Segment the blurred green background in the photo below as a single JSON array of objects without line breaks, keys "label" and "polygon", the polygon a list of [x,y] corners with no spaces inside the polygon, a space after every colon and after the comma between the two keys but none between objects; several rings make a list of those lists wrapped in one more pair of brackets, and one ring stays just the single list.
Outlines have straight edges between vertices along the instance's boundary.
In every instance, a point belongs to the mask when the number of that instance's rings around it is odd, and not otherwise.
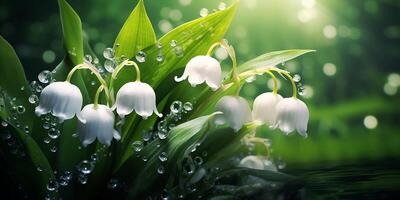
[{"label": "blurred green background", "polygon": [[[269,51],[300,48],[318,50],[287,63],[283,67],[302,77],[301,82],[304,86],[304,93],[301,98],[309,105],[311,116],[309,130],[309,137],[305,139],[296,134],[284,136],[279,132],[264,128],[259,134],[272,139],[273,155],[290,166],[314,166],[322,164],[343,163],[372,163],[390,168],[397,168],[400,154],[400,97],[399,93],[400,79],[400,23],[399,19],[400,1],[396,0],[242,0],[236,16],[226,37],[235,48],[240,63]],[[28,1],[21,2],[8,0],[0,2],[0,33],[15,47],[30,80],[34,80],[39,72],[45,69],[51,69],[62,59],[63,53],[61,29],[56,0]],[[99,56],[105,48],[111,46],[123,23],[137,2],[130,0],[109,1],[103,0],[69,1],[81,18],[84,29],[89,37],[91,46]],[[185,22],[200,17],[200,12],[206,13],[230,4],[231,0],[222,2],[213,0],[145,0],[148,14],[159,37],[173,28]],[[271,83],[266,75],[257,77],[251,84],[246,84],[241,94],[251,100],[258,95],[271,89]],[[290,84],[281,81],[282,88],[281,92],[285,97],[290,94]],[[223,61],[228,55],[219,49],[215,56]],[[225,61],[223,65],[229,66],[229,61]]]}]

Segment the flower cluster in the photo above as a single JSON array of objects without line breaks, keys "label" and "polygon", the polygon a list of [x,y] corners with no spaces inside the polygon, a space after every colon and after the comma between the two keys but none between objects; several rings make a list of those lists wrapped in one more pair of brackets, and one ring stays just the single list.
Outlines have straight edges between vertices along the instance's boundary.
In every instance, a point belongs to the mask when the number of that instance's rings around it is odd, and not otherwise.
[{"label": "flower cluster", "polygon": [[[148,84],[140,81],[140,68],[134,61],[125,60],[114,69],[109,84],[104,80],[95,67],[88,63],[79,64],[72,69],[64,82],[53,82],[44,88],[40,96],[40,102],[35,111],[38,116],[50,113],[55,116],[61,121],[67,120],[77,116],[78,120],[78,135],[84,147],[98,139],[103,144],[109,146],[113,138],[118,140],[122,137],[114,128],[115,122],[114,109],[121,119],[134,111],[145,120],[154,113],[161,118],[162,114],[157,111],[156,102],[156,95],[153,88]],[[216,104],[216,110],[223,113],[215,118],[216,124],[227,124],[236,131],[240,130],[244,124],[254,121],[259,121],[268,125],[272,128],[278,128],[287,134],[295,130],[303,136],[307,136],[307,126],[309,115],[308,108],[301,100],[297,99],[297,90],[292,77],[286,71],[273,67],[269,68],[262,73],[269,73],[275,82],[275,91],[261,94],[254,101],[252,110],[245,98],[239,96],[240,89],[243,81],[238,75],[235,54],[233,48],[224,41],[211,45],[207,55],[197,56],[191,59],[187,64],[182,77],[175,77],[175,81],[179,82],[188,79],[189,83],[194,87],[205,82],[213,91],[218,90],[222,85],[223,79],[221,65],[216,59],[211,57],[214,47],[221,46],[226,49],[232,61],[233,66],[231,80],[237,94],[222,97]],[[78,87],[70,83],[72,75],[79,69],[88,69],[95,75],[101,84],[96,93],[93,104],[86,105],[82,110],[83,98],[81,92]],[[113,83],[121,69],[126,66],[133,66],[136,71],[136,81],[124,84],[118,91],[114,101],[114,90]],[[272,71],[290,79],[293,87],[293,97],[284,98],[277,93],[277,80]],[[106,94],[107,106],[98,104],[100,94],[103,90]]]},{"label": "flower cluster", "polygon": [[[75,66],[68,75],[66,81],[62,82],[53,82],[44,88],[40,96],[40,102],[34,112],[39,116],[49,113],[55,116],[61,121],[71,119],[76,115],[78,119],[78,135],[84,147],[92,143],[97,138],[100,143],[109,146],[113,138],[117,140],[121,138],[120,134],[114,129],[115,119],[113,111],[114,109],[121,118],[135,111],[139,115],[145,119],[154,113],[160,117],[163,115],[157,111],[156,104],[156,97],[153,88],[149,85],[140,81],[140,72],[139,68],[135,62],[128,60],[124,60],[113,72],[109,87],[106,83],[95,67],[89,63],[85,63]],[[81,111],[83,101],[82,94],[78,87],[70,83],[71,77],[77,69],[87,69],[93,72],[99,80],[101,84],[96,93],[93,104],[86,105]],[[119,72],[124,66],[134,66],[136,70],[137,81],[127,83],[121,87],[117,94],[115,103],[113,99],[114,94],[111,92],[113,88],[113,83]],[[99,95],[104,90],[107,97],[107,105],[102,105],[98,103]]]},{"label": "flower cluster", "polygon": [[[175,81],[181,81],[187,78],[189,82],[193,87],[204,82],[213,90],[217,90],[222,84],[223,76],[222,78],[221,67],[218,61],[210,56],[212,51],[215,46],[220,45],[226,49],[232,60],[233,65],[232,78],[235,83],[237,88],[236,95],[223,96],[216,104],[216,110],[220,111],[224,114],[215,119],[216,124],[227,124],[236,131],[240,130],[244,124],[257,120],[270,126],[270,128],[278,128],[287,135],[295,130],[302,136],[307,137],[307,126],[309,118],[309,112],[306,104],[297,98],[297,89],[293,79],[286,71],[273,67],[267,69],[264,73],[268,73],[275,82],[275,87],[274,91],[261,94],[254,101],[252,111],[246,99],[239,96],[241,84],[241,80],[238,75],[236,67],[236,59],[233,48],[223,41],[212,46],[206,56],[198,56],[191,59],[188,63],[181,78],[175,77]],[[293,89],[293,96],[288,98],[284,98],[277,93],[277,80],[275,76],[272,72],[278,73],[291,81]]]}]

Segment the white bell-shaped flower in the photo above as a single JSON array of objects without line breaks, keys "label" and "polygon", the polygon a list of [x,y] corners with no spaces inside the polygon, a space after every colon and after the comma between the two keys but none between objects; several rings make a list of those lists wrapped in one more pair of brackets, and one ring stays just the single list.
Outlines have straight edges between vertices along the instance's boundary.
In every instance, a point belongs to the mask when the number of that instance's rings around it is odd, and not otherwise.
[{"label": "white bell-shaped flower", "polygon": [[244,124],[249,122],[253,119],[252,118],[251,110],[247,101],[243,98],[239,96],[224,96],[218,101],[216,105],[216,111],[220,111],[224,114],[220,115],[217,115],[216,118],[215,123],[218,124],[223,124],[228,123],[230,127],[234,129],[236,131],[240,130],[243,125]]},{"label": "white bell-shaped flower", "polygon": [[149,84],[143,83],[139,81],[134,81],[136,82],[131,82],[127,83],[120,88],[117,94],[116,102],[115,106],[117,110],[117,112],[121,117],[121,118],[129,114],[134,110],[137,114],[141,116],[145,119],[152,115],[154,111],[154,113],[160,117],[163,115],[157,111],[156,102],[156,97],[155,93],[153,89]]},{"label": "white bell-shaped flower", "polygon": [[277,114],[276,123],[274,127],[279,127],[281,131],[287,134],[295,130],[302,136],[307,137],[307,128],[309,117],[309,111],[305,103],[300,100],[296,98],[290,97],[292,98],[284,98],[277,104],[276,109]]},{"label": "white bell-shaped flower", "polygon": [[222,73],[220,63],[215,59],[209,56],[196,56],[190,60],[187,64],[183,74],[180,78],[175,77],[175,81],[179,82],[184,80],[188,78],[189,83],[194,87],[205,82],[213,90],[217,90],[221,86],[222,78]]},{"label": "white bell-shaped flower", "polygon": [[255,98],[253,105],[253,109],[252,113],[253,115],[253,119],[256,120],[266,123],[271,126],[275,124],[276,116],[276,105],[283,99],[281,95],[270,92],[268,92],[260,95]]},{"label": "white bell-shaped flower", "polygon": [[82,110],[77,116],[79,120],[78,127],[78,136],[81,141],[83,146],[86,146],[94,142],[96,138],[103,144],[109,146],[113,137],[117,140],[121,138],[118,132],[114,128],[114,123],[115,119],[114,114],[111,109],[107,106],[103,105],[99,105],[95,106],[94,104],[90,104],[85,106]]},{"label": "white bell-shaped flower", "polygon": [[35,113],[39,116],[52,112],[51,113],[62,121],[73,118],[76,114],[80,112],[82,106],[83,98],[81,93],[78,87],[68,82],[53,82],[47,86],[43,89],[40,95],[40,100],[39,105],[35,109]]}]

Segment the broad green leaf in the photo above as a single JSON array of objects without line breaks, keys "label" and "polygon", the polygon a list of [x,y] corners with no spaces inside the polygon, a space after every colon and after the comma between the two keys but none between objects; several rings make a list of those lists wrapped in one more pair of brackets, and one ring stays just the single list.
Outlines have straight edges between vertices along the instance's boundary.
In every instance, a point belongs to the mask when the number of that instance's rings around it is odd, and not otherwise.
[{"label": "broad green leaf", "polygon": [[[24,69],[15,52],[11,45],[1,36],[0,37],[0,91],[4,94],[0,94],[0,98],[3,98],[2,103],[0,109],[0,117],[14,124],[18,122],[22,128],[29,125],[29,130],[31,130],[33,110],[33,105],[29,103],[28,98],[32,93],[29,85],[25,77]],[[17,121],[11,121],[6,119],[12,115],[12,107],[24,106],[25,112],[22,114],[17,114]]]},{"label": "broad green leaf", "polygon": [[[11,136],[3,137],[0,141],[2,156],[10,166],[10,170],[19,182],[17,183],[22,185],[24,190],[27,190],[30,194],[30,198],[34,197],[34,199],[44,199],[47,194],[48,194],[56,198],[58,194],[57,192],[48,193],[47,186],[50,180],[55,180],[53,171],[47,159],[35,141],[30,136],[19,129],[15,129],[15,127],[8,127],[7,130],[3,130],[2,134],[6,135],[8,131],[15,133]],[[14,154],[10,152],[15,151]]]},{"label": "broad green leaf", "polygon": [[78,15],[68,3],[64,0],[58,0],[59,7],[63,33],[64,45],[67,52],[69,58],[75,65],[79,64],[83,62],[83,47],[82,26],[81,21]]},{"label": "broad green leaf", "polygon": [[286,50],[270,52],[262,55],[243,64],[239,66],[239,72],[249,71],[248,70],[261,68],[275,66],[282,63],[286,62],[297,57],[310,52],[314,52],[316,50],[302,49],[295,49],[291,50]]},{"label": "broad green leaf", "polygon": [[156,36],[151,23],[148,17],[145,9],[143,0],[139,0],[137,5],[134,10],[133,10],[124,24],[117,37],[114,44],[115,54],[116,57],[124,56],[128,58],[132,58],[138,51],[148,47],[149,46],[155,44],[156,40]]}]

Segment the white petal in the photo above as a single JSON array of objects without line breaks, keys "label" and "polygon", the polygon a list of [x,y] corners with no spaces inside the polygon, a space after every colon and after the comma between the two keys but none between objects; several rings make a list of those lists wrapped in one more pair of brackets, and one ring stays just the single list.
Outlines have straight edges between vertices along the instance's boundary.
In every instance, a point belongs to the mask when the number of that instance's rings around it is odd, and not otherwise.
[{"label": "white petal", "polygon": [[[218,101],[216,106],[216,110],[219,111],[223,112],[223,116],[224,120],[228,123],[230,127],[237,131],[246,123],[251,121],[252,119],[251,114],[251,110],[247,102],[244,98],[237,96],[224,96]],[[221,119],[217,119],[217,123],[222,120]],[[219,117],[218,115],[217,118]]]},{"label": "white petal", "polygon": [[305,137],[307,136],[307,127],[309,116],[309,112],[307,106],[300,100],[293,98],[285,98],[279,102],[277,106],[277,120],[276,124],[281,130],[287,134],[295,130],[296,129],[299,134]]},{"label": "white petal", "polygon": [[304,137],[307,137],[307,128],[309,117],[309,112],[307,107],[305,103],[298,99],[297,100],[297,107],[298,105],[297,118],[296,129],[299,134]]},{"label": "white petal", "polygon": [[114,121],[115,121],[113,112],[110,108],[104,105],[99,105],[95,108],[93,104],[91,104],[84,107],[79,115],[78,135],[84,146],[93,142],[97,137],[100,143],[104,144],[109,146],[114,135],[115,130],[114,129]]},{"label": "white petal", "polygon": [[163,116],[157,111],[156,104],[156,98],[155,93],[152,87],[148,84],[136,81],[138,82],[134,82],[128,83],[121,87],[117,94],[117,98],[116,103],[117,113],[122,117],[129,114],[135,109],[136,113],[144,118],[150,117],[154,111],[159,117]]},{"label": "white petal", "polygon": [[175,77],[175,81],[179,82],[187,78],[189,82],[193,87],[202,83],[205,82],[214,90],[218,89],[220,87],[222,80],[222,75],[220,63],[215,59],[209,56],[196,56],[191,59],[187,64],[184,72],[181,78]]},{"label": "white petal", "polygon": [[51,112],[52,114],[60,119],[60,121],[73,118],[75,114],[79,112],[82,106],[82,102],[83,100],[82,95],[78,87],[67,82],[54,82],[45,87],[42,92],[40,96],[40,101],[39,106],[35,108],[35,113],[40,116],[40,115],[45,114]]},{"label": "white petal", "polygon": [[270,92],[266,93],[264,93],[260,95],[254,100],[253,107],[253,112],[252,110],[253,118],[254,120],[258,120],[266,123],[270,125],[274,125],[276,120],[276,114],[277,116],[276,109],[276,105],[283,99],[279,94],[275,94]]},{"label": "white petal", "polygon": [[121,136],[118,131],[114,130],[113,134],[114,140],[115,138],[118,142],[121,138]]}]

